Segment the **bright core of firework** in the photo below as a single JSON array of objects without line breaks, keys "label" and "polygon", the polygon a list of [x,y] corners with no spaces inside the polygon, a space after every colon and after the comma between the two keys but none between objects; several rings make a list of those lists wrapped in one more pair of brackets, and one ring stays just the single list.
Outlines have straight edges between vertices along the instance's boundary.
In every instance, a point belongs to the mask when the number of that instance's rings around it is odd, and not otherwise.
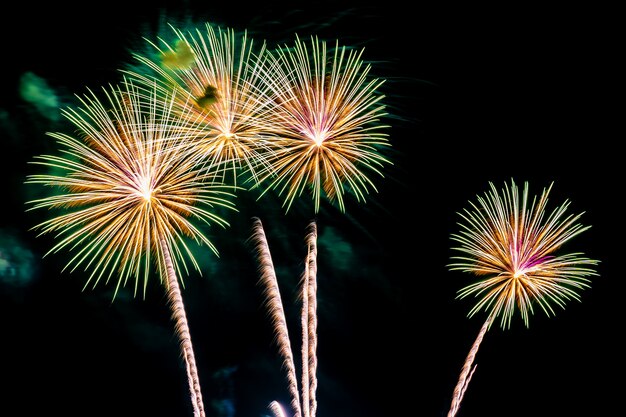
[{"label": "bright core of firework", "polygon": [[137,194],[145,200],[145,202],[149,204],[152,198],[153,192],[150,179],[148,178],[143,178],[140,182],[139,187],[137,191]]},{"label": "bright core of firework", "polygon": [[548,214],[546,209],[550,188],[544,190],[539,199],[529,200],[527,182],[521,198],[515,183],[511,180],[511,186],[506,185],[501,194],[490,182],[491,192],[478,199],[478,204],[472,203],[471,209],[459,214],[463,221],[459,223],[462,231],[451,236],[460,246],[453,248],[463,254],[452,258],[458,261],[449,265],[450,269],[473,273],[482,279],[459,290],[459,299],[471,295],[480,298],[470,312],[470,317],[482,309],[487,310],[492,323],[497,316],[501,316],[501,327],[509,327],[514,312],[518,310],[526,326],[534,305],[538,305],[547,315],[554,315],[553,304],[563,308],[568,299],[579,299],[578,291],[589,287],[589,277],[598,274],[588,266],[596,265],[598,261],[583,257],[581,253],[573,253],[557,255],[556,251],[571,239],[589,228],[577,223],[582,214],[564,216],[569,205],[567,201]]},{"label": "bright core of firework", "polygon": [[326,132],[322,132],[318,133],[314,133],[311,137],[317,147],[319,147],[323,146],[323,142],[327,139],[327,136]]}]

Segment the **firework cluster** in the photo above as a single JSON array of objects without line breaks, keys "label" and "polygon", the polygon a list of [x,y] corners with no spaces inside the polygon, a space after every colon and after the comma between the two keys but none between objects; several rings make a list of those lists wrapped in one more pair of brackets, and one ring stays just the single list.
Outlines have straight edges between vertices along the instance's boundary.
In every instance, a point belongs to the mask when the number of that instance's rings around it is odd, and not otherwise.
[{"label": "firework cluster", "polygon": [[170,26],[172,40],[147,40],[147,51],[133,54],[137,64],[124,69],[121,85],[103,89],[101,97],[96,92],[79,98],[81,107],[65,109],[62,114],[75,126],[77,134],[52,133],[64,154],[37,156],[35,163],[51,168],[48,173],[31,175],[27,181],[56,188],[55,194],[32,202],[32,208],[63,208],[63,213],[37,226],[44,233],[55,233],[59,241],[50,252],[64,248],[77,251],[67,267],[92,269],[90,284],[116,276],[120,285],[134,277],[135,287],[145,286],[152,257],[163,272],[162,237],[172,248],[177,272],[187,269],[185,257],[197,266],[182,237],[190,237],[216,251],[212,243],[204,236],[198,223],[228,225],[218,208],[235,208],[233,198],[238,190],[259,190],[259,198],[271,190],[282,196],[286,212],[302,193],[310,194],[318,212],[323,196],[343,210],[347,193],[362,201],[375,186],[370,174],[383,175],[382,169],[389,161],[381,151],[390,144],[380,119],[386,115],[377,89],[383,81],[369,78],[370,67],[363,61],[362,52],[337,44],[331,47],[313,36],[308,43],[296,38],[293,46],[285,45],[271,50],[264,45],[257,47],[245,34],[209,25],[186,31]]},{"label": "firework cluster", "polygon": [[[195,417],[206,416],[181,290],[182,278],[193,269],[202,272],[192,250],[195,245],[219,252],[205,231],[210,226],[229,227],[226,214],[236,210],[235,198],[240,191],[256,192],[258,200],[274,192],[286,214],[303,194],[310,199],[317,214],[324,200],[345,212],[347,197],[363,203],[391,163],[385,152],[390,145],[381,79],[373,77],[362,50],[313,37],[271,47],[264,42],[255,42],[245,33],[207,23],[188,30],[169,25],[167,34],[146,41],[144,50],[133,52],[133,64],[120,70],[121,82],[78,97],[78,104],[61,112],[74,131],[49,133],[57,142],[61,153],[36,156],[33,163],[43,171],[29,176],[26,183],[47,186],[53,191],[29,202],[29,210],[47,209],[56,214],[34,227],[41,235],[51,235],[55,241],[48,253],[71,252],[66,269],[89,271],[85,288],[113,281],[116,292],[128,284],[144,296],[153,271],[164,286],[181,347]],[[455,416],[476,367],[473,363],[484,334],[499,317],[501,328],[508,328],[518,313],[526,326],[536,306],[549,315],[588,287],[597,262],[578,252],[562,254],[557,252],[573,238],[589,228],[578,223],[581,215],[566,215],[569,201],[547,212],[549,187],[537,198],[530,199],[527,185],[521,194],[513,181],[500,192],[495,186],[460,215],[460,231],[452,236],[457,254],[448,268],[473,274],[477,279],[459,291],[459,298],[473,296],[479,299],[468,315],[486,311],[487,317],[463,367],[448,416]],[[276,276],[261,221],[255,218],[253,238],[256,242],[262,283],[287,377],[295,417],[315,417],[317,410],[317,280],[317,231],[314,221],[307,236],[307,255],[301,285],[302,365],[300,387]],[[286,414],[281,405],[272,401],[269,408],[278,417]]]},{"label": "firework cluster", "polygon": [[[258,191],[258,198],[275,191],[287,213],[296,199],[308,193],[318,213],[323,198],[343,211],[347,194],[362,202],[375,187],[371,175],[383,176],[383,167],[391,162],[381,152],[389,145],[385,125],[380,122],[386,115],[379,90],[382,80],[371,77],[361,51],[313,37],[272,48],[255,44],[246,34],[208,24],[187,30],[170,26],[168,35],[146,40],[145,50],[133,52],[134,64],[121,69],[121,83],[78,97],[79,105],[62,110],[64,116],[74,128],[73,134],[57,132],[48,134],[58,142],[62,154],[36,156],[33,162],[47,170],[27,177],[27,183],[49,186],[54,192],[28,202],[31,209],[49,209],[57,214],[35,226],[39,233],[52,235],[56,242],[48,253],[66,250],[72,254],[65,268],[89,271],[86,287],[113,280],[116,292],[129,283],[144,296],[153,268],[165,287],[188,376],[190,394],[195,417],[206,416],[179,282],[191,267],[201,272],[190,245],[207,246],[217,254],[217,249],[204,231],[208,225],[228,226],[224,211],[236,210],[234,198],[239,190]],[[308,323],[302,412],[306,416],[315,414],[315,363],[316,327]],[[307,297],[307,317],[315,317],[315,299]]]},{"label": "firework cluster", "polygon": [[311,196],[318,212],[322,198],[335,202],[341,210],[345,210],[344,199],[348,193],[361,202],[371,190],[377,190],[370,175],[383,176],[384,165],[391,163],[382,152],[389,144],[386,125],[380,122],[386,115],[380,91],[382,80],[370,76],[370,65],[363,60],[363,51],[340,45],[338,41],[330,45],[316,37],[311,37],[308,42],[296,37],[294,42],[269,49],[265,43],[255,44],[245,32],[238,34],[232,29],[215,27],[207,23],[204,27],[186,31],[171,27],[171,36],[149,43],[148,51],[133,54],[138,64],[122,72],[142,88],[167,97],[174,91],[180,91],[180,99],[170,114],[178,119],[187,120],[198,127],[197,139],[194,143],[199,155],[216,170],[221,170],[229,182],[260,191],[260,196],[271,190],[282,196],[287,212],[295,199],[305,193]]}]

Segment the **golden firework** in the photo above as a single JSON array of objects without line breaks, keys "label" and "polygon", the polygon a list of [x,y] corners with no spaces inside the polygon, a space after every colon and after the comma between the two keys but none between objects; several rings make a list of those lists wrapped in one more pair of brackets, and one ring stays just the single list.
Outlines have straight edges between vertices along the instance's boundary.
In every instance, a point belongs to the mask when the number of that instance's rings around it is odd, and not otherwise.
[{"label": "golden firework", "polygon": [[511,180],[511,186],[505,185],[501,194],[491,182],[491,191],[478,198],[478,203],[471,203],[471,209],[461,213],[460,232],[451,236],[460,246],[453,248],[462,254],[452,258],[457,261],[449,265],[451,270],[460,270],[477,275],[480,279],[460,290],[458,297],[463,298],[473,294],[480,299],[470,312],[470,317],[481,309],[488,310],[491,322],[500,315],[502,328],[509,327],[514,311],[518,310],[527,327],[529,314],[533,313],[533,305],[537,305],[548,315],[554,315],[553,305],[564,307],[566,300],[579,299],[578,291],[589,287],[589,277],[597,274],[591,267],[599,262],[588,258],[579,253],[556,254],[563,245],[590,227],[578,223],[582,213],[565,215],[570,203],[566,201],[551,212],[547,212],[548,197],[551,187],[544,189],[539,199],[529,200],[528,182],[526,183],[521,197],[515,182]]},{"label": "golden firework", "polygon": [[[217,251],[196,223],[228,225],[214,208],[234,208],[231,189],[222,184],[220,175],[207,164],[199,164],[197,152],[186,144],[199,136],[198,127],[162,111],[172,107],[160,104],[144,107],[148,102],[156,103],[156,94],[145,96],[129,81],[120,86],[104,90],[106,100],[100,100],[93,92],[80,98],[83,109],[65,109],[63,115],[78,129],[75,137],[64,133],[51,133],[63,150],[63,156],[45,155],[37,157],[33,163],[56,169],[55,173],[29,175],[27,182],[55,188],[59,193],[29,202],[31,209],[63,209],[58,215],[35,226],[42,234],[51,233],[59,240],[48,253],[66,249],[75,253],[66,266],[73,271],[79,267],[91,270],[86,286],[90,283],[95,286],[104,276],[108,280],[115,275],[117,281],[116,290],[133,278],[136,292],[142,280],[144,294],[152,262],[156,265],[162,280],[165,274],[165,257],[160,242],[162,238],[170,249],[179,277],[182,269],[187,272],[187,258],[198,270],[198,265],[185,238],[188,237]],[[179,99],[175,91],[168,99],[168,104]]]},{"label": "golden firework", "polygon": [[363,61],[363,52],[339,46],[338,42],[330,49],[316,37],[312,37],[309,46],[297,37],[293,48],[284,47],[268,53],[263,73],[273,104],[271,122],[280,139],[272,141],[274,148],[268,158],[269,167],[259,172],[260,181],[269,183],[268,189],[274,189],[284,197],[284,204],[288,211],[295,198],[307,190],[311,193],[317,213],[323,195],[331,201],[336,201],[341,211],[345,210],[344,195],[350,193],[363,202],[370,189],[377,190],[368,175],[374,173],[382,176],[382,166],[389,161],[381,154],[381,149],[389,144],[384,124],[379,122],[386,114],[381,100],[385,97],[377,92],[383,81],[369,78],[370,66]]},{"label": "golden firework", "polygon": [[265,45],[261,45],[257,50],[246,32],[237,35],[233,29],[216,27],[206,22],[203,30],[198,28],[186,31],[170,26],[175,40],[169,41],[159,37],[159,43],[147,40],[151,52],[133,54],[139,65],[124,72],[141,84],[152,86],[156,79],[160,94],[169,95],[174,90],[181,90],[192,96],[192,100],[176,103],[177,112],[195,123],[200,119],[204,134],[198,145],[207,160],[231,172],[234,183],[243,175],[246,181],[256,182],[256,170],[265,163],[263,157],[267,139],[272,129],[269,95],[264,92],[261,86],[260,69],[263,65]]}]

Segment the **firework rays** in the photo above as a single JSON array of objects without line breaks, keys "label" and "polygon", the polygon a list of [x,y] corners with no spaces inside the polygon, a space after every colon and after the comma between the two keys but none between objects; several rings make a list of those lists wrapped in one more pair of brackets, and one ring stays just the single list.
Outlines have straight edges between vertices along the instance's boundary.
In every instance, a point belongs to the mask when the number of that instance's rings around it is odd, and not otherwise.
[{"label": "firework rays", "polygon": [[449,269],[469,272],[482,278],[478,281],[461,289],[457,297],[477,296],[479,300],[470,312],[470,317],[481,310],[486,310],[492,319],[501,318],[500,323],[503,328],[508,327],[517,308],[527,327],[529,315],[534,312],[533,304],[537,305],[548,315],[554,315],[553,305],[564,307],[566,301],[573,299],[579,300],[578,292],[589,286],[589,277],[597,274],[591,267],[599,262],[585,257],[580,253],[556,254],[557,250],[571,239],[590,228],[577,223],[582,214],[574,215],[566,213],[570,203],[566,201],[551,212],[547,212],[548,197],[551,187],[544,189],[539,199],[529,199],[527,182],[521,196],[515,183],[511,180],[511,186],[505,185],[500,195],[494,185],[490,183],[491,191],[478,198],[478,203],[471,203],[471,209],[459,214],[463,220],[459,224],[462,230],[451,238],[461,245],[453,248],[462,254],[453,258],[456,262],[449,265]]},{"label": "firework rays", "polygon": [[133,54],[140,66],[125,72],[140,83],[151,86],[156,78],[159,84],[159,91],[167,95],[173,90],[183,90],[194,98],[183,103],[181,113],[187,113],[194,118],[201,117],[205,134],[198,144],[205,157],[232,173],[232,178],[237,184],[237,178],[244,175],[247,181],[256,181],[256,170],[264,165],[263,152],[266,145],[266,137],[272,129],[269,95],[264,93],[261,87],[260,69],[264,58],[265,45],[261,45],[257,50],[247,34],[236,35],[233,29],[215,28],[207,22],[203,30],[185,31],[172,27],[174,40],[169,42],[161,38],[158,43],[147,40],[153,51],[143,54],[137,53]]},{"label": "firework rays", "polygon": [[352,193],[358,201],[363,201],[370,190],[377,190],[369,174],[383,175],[382,168],[388,161],[380,151],[389,144],[385,130],[387,126],[379,122],[385,115],[384,107],[381,103],[382,95],[376,91],[384,81],[369,78],[370,66],[363,62],[362,52],[342,47],[337,43],[330,50],[324,41],[312,37],[309,45],[297,38],[293,48],[284,47],[268,53],[264,74],[274,104],[272,122],[280,138],[273,142],[274,147],[268,160],[270,167],[259,172],[260,181],[269,183],[266,189],[275,189],[284,199],[284,205],[288,211],[294,200],[306,190],[311,193],[317,213],[322,196],[337,202],[340,209],[344,211],[344,194]]}]

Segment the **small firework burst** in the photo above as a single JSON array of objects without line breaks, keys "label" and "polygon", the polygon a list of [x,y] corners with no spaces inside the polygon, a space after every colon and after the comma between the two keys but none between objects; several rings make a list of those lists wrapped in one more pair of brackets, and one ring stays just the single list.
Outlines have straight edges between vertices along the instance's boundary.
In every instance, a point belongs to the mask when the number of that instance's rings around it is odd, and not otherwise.
[{"label": "small firework burst", "polygon": [[381,100],[385,97],[377,92],[383,81],[369,78],[370,67],[362,59],[363,50],[359,51],[341,47],[337,41],[334,48],[327,48],[326,43],[313,36],[309,46],[297,37],[293,48],[284,47],[268,53],[264,76],[274,103],[272,123],[280,138],[274,141],[275,148],[268,159],[269,167],[259,172],[260,180],[269,182],[267,189],[274,189],[283,197],[287,211],[295,199],[306,190],[310,191],[315,204],[315,212],[319,210],[320,200],[324,195],[331,201],[336,201],[340,209],[344,211],[344,195],[351,192],[359,202],[364,200],[370,189],[377,190],[368,174],[374,173],[382,176],[382,167],[389,162],[381,153],[381,149],[389,144],[384,124],[379,123],[386,114]]},{"label": "small firework burst", "polygon": [[160,94],[168,95],[174,90],[182,90],[194,98],[190,101],[178,102],[178,118],[182,113],[194,123],[200,118],[205,134],[197,144],[208,160],[231,172],[236,185],[238,177],[245,175],[247,181],[256,181],[256,170],[263,165],[263,151],[266,145],[264,137],[269,134],[273,125],[270,120],[268,97],[261,89],[260,74],[265,47],[261,45],[257,50],[246,32],[238,35],[230,28],[223,29],[206,23],[204,30],[197,29],[186,31],[170,26],[175,40],[169,42],[160,37],[158,43],[147,40],[154,53],[133,54],[140,65],[124,72],[140,83],[150,86],[157,80]]},{"label": "small firework burst", "polygon": [[449,265],[450,269],[468,272],[480,276],[480,280],[461,289],[457,297],[462,298],[472,295],[481,298],[468,314],[471,316],[483,309],[488,311],[491,322],[500,315],[502,328],[509,327],[517,307],[526,327],[535,303],[548,315],[554,315],[553,305],[564,307],[566,301],[573,299],[579,300],[579,291],[589,287],[589,277],[597,274],[592,268],[598,261],[587,258],[581,253],[555,254],[564,244],[590,227],[578,223],[582,213],[577,215],[565,215],[570,203],[566,201],[551,212],[547,212],[548,196],[552,186],[544,190],[539,199],[534,198],[530,202],[527,182],[521,196],[515,183],[511,180],[511,186],[505,185],[501,194],[491,182],[491,191],[478,198],[478,204],[471,203],[471,209],[461,213],[460,233],[452,235],[452,239],[461,245],[453,248],[463,254],[452,258],[457,261]]},{"label": "small firework burst", "polygon": [[[76,136],[59,133],[49,133],[63,149],[63,156],[45,155],[37,157],[33,163],[55,169],[54,173],[29,175],[26,182],[53,187],[59,193],[29,202],[31,209],[58,209],[59,214],[35,227],[41,234],[52,233],[59,240],[48,253],[67,249],[75,253],[66,266],[72,270],[82,267],[92,271],[85,285],[96,285],[104,276],[107,281],[115,275],[117,280],[116,291],[130,279],[134,279],[135,294],[142,280],[144,295],[152,262],[156,264],[162,281],[165,274],[165,257],[161,240],[170,248],[177,272],[188,271],[186,258],[199,270],[191,250],[185,242],[186,236],[217,251],[212,243],[194,223],[227,226],[227,222],[213,209],[219,207],[233,209],[231,188],[223,186],[219,172],[211,171],[208,164],[199,164],[196,152],[184,144],[198,136],[198,128],[186,122],[175,124],[170,114],[160,111],[171,109],[172,105],[156,105],[157,93],[146,96],[129,81],[104,91],[106,99],[102,100],[92,92],[81,98],[82,109],[65,109],[63,115],[79,130]],[[175,91],[170,97],[158,97],[171,103],[179,99]],[[145,108],[150,101],[155,104]]]}]

